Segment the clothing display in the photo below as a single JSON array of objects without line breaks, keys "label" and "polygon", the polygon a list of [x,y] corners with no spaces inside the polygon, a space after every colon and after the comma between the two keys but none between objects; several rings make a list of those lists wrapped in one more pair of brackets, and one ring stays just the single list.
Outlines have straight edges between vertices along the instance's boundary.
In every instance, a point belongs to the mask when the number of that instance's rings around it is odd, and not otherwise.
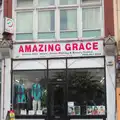
[{"label": "clothing display", "polygon": [[16,91],[17,89],[16,93],[17,91],[17,97],[16,102],[19,103],[26,103],[26,98],[24,85],[20,84],[18,85]]},{"label": "clothing display", "polygon": [[41,85],[37,83],[36,83],[32,85],[32,93],[33,105],[33,109],[34,111],[39,110],[41,109],[41,105],[42,93]]},{"label": "clothing display", "polygon": [[[33,100],[33,109],[34,111],[42,109],[41,108],[41,100]],[[38,108],[37,110],[37,106],[38,104]]]}]

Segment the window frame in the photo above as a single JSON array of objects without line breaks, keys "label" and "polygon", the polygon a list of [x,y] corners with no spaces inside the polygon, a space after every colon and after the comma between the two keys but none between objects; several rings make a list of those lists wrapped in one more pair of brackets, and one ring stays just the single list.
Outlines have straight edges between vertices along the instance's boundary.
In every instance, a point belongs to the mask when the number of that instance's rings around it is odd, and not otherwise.
[{"label": "window frame", "polygon": [[[54,11],[54,20],[55,18],[55,9],[48,9],[42,10],[44,9],[40,10],[42,9],[38,9],[37,14],[38,12],[38,21],[39,19],[39,12],[49,12]],[[38,28],[37,32],[38,34],[41,33],[55,33],[55,24],[54,27],[54,31],[39,31],[39,22],[38,24]]]},{"label": "window frame", "polygon": [[[38,2],[38,0],[33,0],[33,7],[27,7],[23,8],[21,7],[17,8],[16,5],[18,3],[14,2],[17,0],[13,0],[13,18],[15,18],[15,28],[16,28],[16,12],[19,11],[25,11],[25,10],[27,11],[32,10],[33,12],[33,23],[35,24],[33,28],[33,39],[31,40],[16,40],[16,29],[15,31],[15,33],[13,37],[13,41],[20,43],[23,42],[42,41],[40,42],[47,41],[54,41],[58,40],[62,41],[67,40],[77,40],[82,38],[87,39],[93,38],[95,36],[91,37],[83,37],[82,19],[82,8],[87,8],[100,7],[100,13],[101,25],[100,29],[96,29],[99,30],[101,30],[101,36],[104,36],[104,9],[103,0],[99,0],[102,2],[95,4],[97,3],[93,4],[81,4],[81,1],[83,0],[77,0],[77,4],[71,5],[61,5],[60,6],[59,1],[55,0],[55,4],[51,6],[45,7],[41,7],[37,4]],[[61,33],[60,26],[60,10],[64,10],[65,9],[77,9],[77,37],[75,38],[60,38],[60,31]],[[37,28],[38,24],[38,11],[43,11],[46,10],[55,10],[55,38],[49,39],[39,39],[38,36],[38,26]],[[67,31],[71,32],[70,31],[72,32],[72,30],[63,30],[62,32],[64,31],[69,32]],[[53,32],[48,32],[51,33]]]},{"label": "window frame", "polygon": [[[78,57],[69,58],[63,57],[65,58],[49,58],[47,59],[43,58],[43,60],[46,60],[47,64],[46,68],[47,67],[46,71],[47,73],[47,83],[49,83],[49,71],[52,70],[59,70],[57,71],[61,70],[65,70],[66,72],[66,78],[67,82],[66,80],[67,84],[68,84],[68,74],[67,74],[69,70],[73,70],[76,68],[68,68],[68,64],[69,66],[68,61],[70,59],[74,59],[72,60],[76,59],[79,60],[80,58]],[[106,86],[107,88],[106,83],[106,73],[105,64],[104,65],[99,67],[95,65],[96,66],[91,67],[77,68],[77,70],[84,70],[91,69],[89,70],[93,69],[91,70],[98,69],[103,69],[104,73],[104,87],[105,91],[104,96],[105,96],[104,100],[105,104],[105,110],[107,111],[107,101],[106,98],[107,100],[106,94],[107,96],[107,91]],[[106,112],[105,111],[105,115],[70,115],[70,116],[68,115],[67,117],[72,119],[76,119],[74,118],[79,119],[77,118],[81,119],[86,118],[86,119],[91,118],[91,119],[95,118],[99,119],[100,118],[102,119],[107,117],[107,112]],[[55,68],[49,69],[49,60],[65,60],[66,68],[57,69]],[[11,79],[11,83],[14,83],[12,82],[14,77],[13,74],[14,72],[18,72],[21,71],[19,72],[26,71],[40,71],[44,69],[33,69],[35,70],[31,69],[27,69],[29,68],[23,69],[23,68],[15,70],[13,66],[12,65],[11,72],[12,70],[11,75],[12,73]],[[21,116],[23,115],[19,115],[15,117],[18,118],[22,118],[20,117],[25,118],[35,118],[33,117],[40,118],[44,118],[46,117],[42,115],[38,116],[40,115],[36,116],[28,115],[23,116],[25,115]],[[105,63],[105,58],[106,57],[99,57],[96,59],[101,58],[102,58]],[[91,59],[94,57],[87,57],[85,59]],[[23,62],[28,61],[28,59],[24,59],[24,60],[21,61]],[[17,60],[14,60],[16,59],[12,60],[12,64],[15,64],[13,63]],[[11,87],[13,87],[13,84],[11,84]],[[40,58],[36,59],[39,60],[40,60]],[[12,89],[12,93],[13,95],[13,91]],[[82,58],[83,59],[85,58]]]}]

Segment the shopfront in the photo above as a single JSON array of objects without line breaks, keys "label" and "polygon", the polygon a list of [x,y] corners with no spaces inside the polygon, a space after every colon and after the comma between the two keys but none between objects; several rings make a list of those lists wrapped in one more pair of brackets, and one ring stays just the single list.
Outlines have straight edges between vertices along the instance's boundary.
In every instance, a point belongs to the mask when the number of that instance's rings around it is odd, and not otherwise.
[{"label": "shopfront", "polygon": [[[32,43],[18,44],[14,44],[13,49],[13,58],[11,61],[11,93],[11,102],[12,106],[15,111],[16,115],[16,119],[27,120],[25,119],[48,120],[81,120],[85,119],[86,120],[90,119],[91,120],[106,120],[107,116],[108,106],[107,100],[109,92],[106,91],[111,88],[107,88],[107,86],[111,87],[110,84],[106,84],[107,82],[106,78],[107,74],[106,69],[106,57],[104,56],[103,43],[102,39],[97,41],[75,41],[61,42],[39,43]],[[110,100],[112,108],[112,104]]]}]

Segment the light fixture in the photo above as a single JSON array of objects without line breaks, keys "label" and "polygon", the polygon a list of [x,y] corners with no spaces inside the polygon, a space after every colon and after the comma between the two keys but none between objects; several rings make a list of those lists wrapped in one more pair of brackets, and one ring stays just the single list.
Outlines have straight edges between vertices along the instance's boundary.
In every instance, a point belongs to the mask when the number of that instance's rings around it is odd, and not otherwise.
[{"label": "light fixture", "polygon": [[19,83],[19,80],[15,80],[15,81]]}]

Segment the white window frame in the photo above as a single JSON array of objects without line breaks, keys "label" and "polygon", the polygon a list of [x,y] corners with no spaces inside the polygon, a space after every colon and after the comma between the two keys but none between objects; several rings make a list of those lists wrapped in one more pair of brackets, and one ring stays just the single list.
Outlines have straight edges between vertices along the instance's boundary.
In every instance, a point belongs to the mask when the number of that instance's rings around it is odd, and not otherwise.
[{"label": "white window frame", "polygon": [[[55,5],[46,7],[42,7],[38,6],[38,0],[33,0],[33,7],[17,8],[16,5],[17,4],[16,1],[18,0],[13,0],[13,17],[15,20],[15,26],[16,24],[16,12],[21,12],[26,10],[27,11],[33,11],[33,19],[34,17],[33,21],[34,25],[33,30],[33,40],[16,40],[16,29],[15,30],[13,38],[14,43],[15,42],[30,42],[34,41],[32,42],[39,41],[37,42],[42,41],[40,42],[47,41],[56,41],[73,40],[90,39],[92,38],[88,37],[90,38],[82,38],[83,29],[82,26],[82,8],[89,7],[89,8],[96,7],[100,7],[100,12],[101,26],[100,31],[101,29],[101,37],[104,37],[104,4],[103,0],[100,1],[102,2],[95,4],[82,4],[81,0],[77,0],[77,4],[75,5],[59,5],[59,0],[55,0]],[[77,9],[77,29],[78,37],[76,38],[65,38],[61,39],[60,36],[60,10],[64,10],[62,9]],[[38,31],[38,11],[42,11],[43,10],[55,10],[55,38],[53,39],[38,39],[37,37],[39,32]],[[68,31],[70,30],[65,30]],[[16,28],[16,26],[14,27]]]}]

